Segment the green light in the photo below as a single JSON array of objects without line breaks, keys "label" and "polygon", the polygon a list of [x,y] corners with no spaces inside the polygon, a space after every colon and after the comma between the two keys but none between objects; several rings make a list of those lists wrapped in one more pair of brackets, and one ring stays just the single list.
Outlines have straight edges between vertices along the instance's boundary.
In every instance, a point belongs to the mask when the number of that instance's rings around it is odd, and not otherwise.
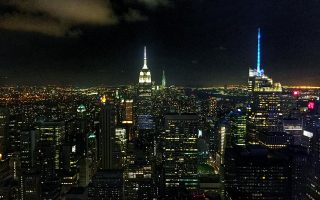
[{"label": "green light", "polygon": [[77,108],[77,112],[82,113],[86,111],[86,109],[84,105],[83,104],[79,105],[79,107]]},{"label": "green light", "polygon": [[95,131],[93,132],[89,132],[88,135],[88,139],[92,139],[96,138]]}]

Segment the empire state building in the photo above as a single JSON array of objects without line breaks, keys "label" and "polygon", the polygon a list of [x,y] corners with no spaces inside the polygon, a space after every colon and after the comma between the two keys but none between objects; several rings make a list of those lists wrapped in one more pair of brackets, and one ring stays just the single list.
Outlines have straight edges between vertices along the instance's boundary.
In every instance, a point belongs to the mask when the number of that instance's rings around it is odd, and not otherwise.
[{"label": "empire state building", "polygon": [[[138,102],[137,109],[137,115],[140,119],[144,118],[145,119],[141,121],[146,121],[145,118],[149,118],[146,116],[150,116],[152,113],[152,102],[151,104],[152,98],[151,100],[152,94],[152,85],[151,74],[150,70],[147,65],[147,56],[146,47],[144,47],[144,63],[142,68],[140,71],[139,75],[138,94],[138,99],[137,104]],[[142,120],[137,120],[140,121]]]},{"label": "empire state building", "polygon": [[140,69],[139,80],[139,86],[148,86],[152,87],[151,76],[151,74],[150,70],[147,65],[147,60],[146,47],[144,47],[144,64],[141,70]]}]

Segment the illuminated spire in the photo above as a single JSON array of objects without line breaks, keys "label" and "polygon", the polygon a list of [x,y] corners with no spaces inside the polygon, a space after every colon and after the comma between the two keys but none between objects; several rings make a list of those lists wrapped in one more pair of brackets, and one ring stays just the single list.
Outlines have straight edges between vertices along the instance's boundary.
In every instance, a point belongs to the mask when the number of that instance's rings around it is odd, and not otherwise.
[{"label": "illuminated spire", "polygon": [[141,70],[140,69],[139,78],[139,83],[143,84],[148,83],[146,84],[151,84],[151,74],[150,70],[147,66],[147,56],[146,45],[144,48],[144,64]]},{"label": "illuminated spire", "polygon": [[261,37],[260,28],[258,28],[258,36],[257,40],[258,38],[257,51],[257,72],[258,76],[261,76],[261,54],[260,39]]},{"label": "illuminated spire", "polygon": [[147,50],[145,45],[144,48],[144,62],[143,69],[148,69],[147,64]]},{"label": "illuminated spire", "polygon": [[163,69],[162,80],[162,87],[165,88],[166,86],[166,81],[165,72]]}]

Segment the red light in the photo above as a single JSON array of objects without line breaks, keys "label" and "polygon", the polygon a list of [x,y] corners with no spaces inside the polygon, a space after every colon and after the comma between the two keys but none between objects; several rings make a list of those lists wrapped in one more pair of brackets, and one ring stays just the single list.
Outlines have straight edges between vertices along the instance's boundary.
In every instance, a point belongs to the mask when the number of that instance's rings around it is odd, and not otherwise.
[{"label": "red light", "polygon": [[300,92],[298,91],[293,91],[293,95],[295,96],[299,96],[300,94]]},{"label": "red light", "polygon": [[308,109],[314,109],[315,107],[315,103],[310,101],[308,104]]}]

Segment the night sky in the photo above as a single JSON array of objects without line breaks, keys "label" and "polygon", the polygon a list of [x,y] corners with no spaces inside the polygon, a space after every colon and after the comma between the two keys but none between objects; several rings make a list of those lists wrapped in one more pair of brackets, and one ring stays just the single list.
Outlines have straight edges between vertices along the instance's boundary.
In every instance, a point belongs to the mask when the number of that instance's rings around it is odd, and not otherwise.
[{"label": "night sky", "polygon": [[148,47],[148,65],[151,70],[153,80],[160,84],[162,69],[166,71],[167,81],[169,85],[192,86],[220,86],[226,84],[243,84],[247,83],[248,68],[256,66],[256,40],[257,28],[261,26],[262,38],[262,65],[266,74],[285,85],[320,85],[320,0],[315,0],[123,0],[0,0],[0,84],[16,85],[27,84],[45,85],[50,84],[82,86],[133,84],[138,82],[138,73],[143,63],[143,45]]}]

